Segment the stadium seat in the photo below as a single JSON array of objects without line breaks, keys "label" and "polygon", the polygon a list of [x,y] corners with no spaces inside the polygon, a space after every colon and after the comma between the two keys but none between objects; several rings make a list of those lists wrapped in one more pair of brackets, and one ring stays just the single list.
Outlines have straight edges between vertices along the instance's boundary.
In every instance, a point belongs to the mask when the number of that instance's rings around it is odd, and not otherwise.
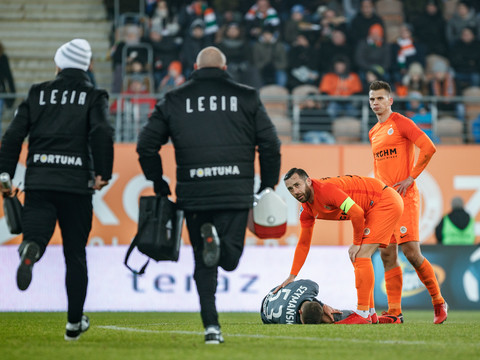
[{"label": "stadium seat", "polygon": [[448,20],[452,17],[455,12],[458,1],[459,0],[444,0],[443,3],[443,15],[446,20]]},{"label": "stadium seat", "polygon": [[318,94],[318,88],[317,86],[305,84],[306,85],[300,85],[296,87],[292,90],[292,94],[294,103],[296,104],[300,103],[307,98],[307,95],[313,93]]},{"label": "stadium seat", "polygon": [[385,24],[394,24],[399,25],[404,22],[403,11],[403,5],[401,1],[397,0],[380,0],[375,3],[376,13],[382,18]]},{"label": "stadium seat", "polygon": [[387,24],[386,27],[386,41],[389,43],[395,43],[400,34],[400,25],[392,24]]},{"label": "stadium seat", "polygon": [[466,119],[468,120],[472,120],[477,118],[480,113],[480,87],[473,86],[465,89],[462,93],[463,96],[468,97],[474,97],[478,98],[477,100],[473,101],[465,101],[465,105]]},{"label": "stadium seat", "polygon": [[332,126],[332,133],[335,138],[337,143],[341,143],[345,144],[352,143],[356,143],[361,141],[361,121],[355,118],[351,117],[339,117],[333,121]]},{"label": "stadium seat", "polygon": [[461,120],[451,117],[443,117],[438,120],[436,128],[436,133],[439,139],[441,144],[462,144],[464,139],[463,127],[463,123]]},{"label": "stadium seat", "polygon": [[292,124],[288,114],[288,99],[289,93],[287,88],[277,85],[266,85],[259,89],[260,96],[268,114],[277,128],[278,134],[282,141],[288,142],[291,141],[292,131]]}]

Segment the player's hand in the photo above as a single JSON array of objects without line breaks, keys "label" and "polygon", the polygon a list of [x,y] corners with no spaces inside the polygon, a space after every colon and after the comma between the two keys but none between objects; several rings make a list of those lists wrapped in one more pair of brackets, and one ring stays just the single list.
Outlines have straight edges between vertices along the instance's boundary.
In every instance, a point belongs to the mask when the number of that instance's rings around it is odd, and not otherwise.
[{"label": "player's hand", "polygon": [[352,244],[349,248],[348,252],[351,262],[354,263],[356,256],[360,249],[360,245],[356,245]]},{"label": "player's hand", "polygon": [[296,276],[297,275],[289,275],[289,277],[280,285],[276,288],[275,288],[273,292],[274,294],[279,291],[279,290],[295,280]]},{"label": "player's hand", "polygon": [[8,197],[12,196],[12,190],[10,189],[4,188],[0,182],[0,192],[1,192],[3,196],[8,196]]},{"label": "player's hand", "polygon": [[95,178],[95,183],[93,187],[94,190],[100,190],[109,183],[107,182],[109,181],[102,179],[101,175],[97,175]]},{"label": "player's hand", "polygon": [[398,187],[396,190],[401,196],[405,196],[406,193],[408,189],[413,183],[415,179],[413,177],[409,176],[409,177],[402,181],[398,182],[392,186],[395,188]]},{"label": "player's hand", "polygon": [[334,321],[334,319],[333,314],[337,313],[338,314],[342,314],[342,312],[340,310],[336,309],[334,309],[330,306],[326,304],[324,304],[323,307],[324,314],[328,316],[328,318],[330,318],[333,323]]}]

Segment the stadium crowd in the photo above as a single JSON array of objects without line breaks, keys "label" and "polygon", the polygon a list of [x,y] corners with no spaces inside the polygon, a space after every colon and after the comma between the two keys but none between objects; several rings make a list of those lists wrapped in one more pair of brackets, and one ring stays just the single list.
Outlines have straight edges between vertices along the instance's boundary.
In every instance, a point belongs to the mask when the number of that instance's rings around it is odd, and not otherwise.
[{"label": "stadium crowd", "polygon": [[[319,94],[343,97],[368,93],[368,84],[374,80],[390,81],[397,96],[413,100],[401,102],[398,110],[405,111],[437,142],[439,141],[431,131],[432,117],[430,105],[423,97],[438,96],[446,100],[436,102],[438,114],[451,116],[462,121],[472,120],[468,126],[473,128],[480,119],[466,119],[465,103],[444,98],[470,95],[469,90],[480,86],[480,4],[466,0],[456,1],[454,8],[447,6],[451,1],[439,0],[322,0],[308,1],[304,0],[208,1],[200,0],[188,1],[144,0],[145,14],[131,10],[120,0],[121,11],[115,22],[110,53],[114,75],[111,91],[115,94],[132,91],[128,86],[132,78],[142,80],[144,93],[159,94],[183,83],[190,75],[199,50],[212,44],[224,52],[228,60],[228,71],[235,80],[259,89],[271,84],[286,88],[290,93],[303,84],[317,88],[311,95]],[[361,114],[357,103],[341,100],[317,103],[316,108],[329,119],[323,126],[329,133],[332,120],[340,115],[357,117]],[[310,101],[300,105],[311,113]],[[304,127],[301,132],[304,136],[309,127]],[[106,0],[107,9],[111,10],[110,1]]]}]

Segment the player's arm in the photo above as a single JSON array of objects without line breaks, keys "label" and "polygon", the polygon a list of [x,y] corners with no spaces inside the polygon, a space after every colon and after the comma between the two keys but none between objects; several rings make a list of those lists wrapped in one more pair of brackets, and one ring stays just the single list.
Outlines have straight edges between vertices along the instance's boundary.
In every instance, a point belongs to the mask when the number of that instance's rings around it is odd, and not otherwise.
[{"label": "player's arm", "polygon": [[352,223],[353,229],[353,244],[349,248],[348,253],[352,263],[355,261],[356,255],[360,249],[362,242],[364,228],[365,224],[364,213],[363,209],[358,205],[348,196],[343,202],[340,207],[343,211],[349,215]]},{"label": "player's arm", "polygon": [[393,185],[402,196],[405,196],[407,189],[412,185],[414,181],[426,167],[436,150],[435,146],[428,136],[410,119],[396,123],[402,135],[414,143],[420,150],[419,156],[416,164],[407,178]]},{"label": "player's arm", "polygon": [[414,143],[420,150],[418,159],[412,171],[411,176],[416,179],[418,177],[428,164],[436,151],[436,147],[427,135],[424,133],[420,135]]},{"label": "player's arm", "polygon": [[294,281],[305,261],[309,251],[313,233],[313,225],[307,227],[302,226],[299,240],[296,247],[293,263],[289,277],[280,285],[273,291],[275,293],[282,288]]}]

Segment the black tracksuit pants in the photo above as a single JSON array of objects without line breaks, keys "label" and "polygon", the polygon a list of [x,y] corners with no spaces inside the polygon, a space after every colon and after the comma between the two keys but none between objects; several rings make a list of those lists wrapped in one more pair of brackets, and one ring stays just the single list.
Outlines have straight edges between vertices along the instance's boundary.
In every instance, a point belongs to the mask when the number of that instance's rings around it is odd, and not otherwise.
[{"label": "black tracksuit pants", "polygon": [[241,210],[218,210],[191,212],[185,212],[186,222],[190,238],[194,253],[195,264],[194,277],[200,300],[201,316],[204,327],[211,325],[219,325],[217,312],[215,302],[215,295],[217,287],[217,283],[218,267],[206,267],[203,262],[202,254],[203,248],[203,238],[201,237],[200,228],[205,223],[212,223],[215,227],[220,238],[221,250],[220,260],[218,265],[227,271],[232,271],[236,269],[243,251],[249,209],[243,209]]},{"label": "black tracksuit pants", "polygon": [[66,266],[66,287],[68,302],[68,322],[75,323],[81,321],[87,288],[88,278],[85,248],[91,228],[92,220],[92,194],[79,194],[56,191],[30,190],[25,192],[25,201],[22,218],[23,236],[23,242],[35,241],[40,247],[40,257],[42,256],[53,234],[57,220],[60,228],[63,241],[63,249]]}]

